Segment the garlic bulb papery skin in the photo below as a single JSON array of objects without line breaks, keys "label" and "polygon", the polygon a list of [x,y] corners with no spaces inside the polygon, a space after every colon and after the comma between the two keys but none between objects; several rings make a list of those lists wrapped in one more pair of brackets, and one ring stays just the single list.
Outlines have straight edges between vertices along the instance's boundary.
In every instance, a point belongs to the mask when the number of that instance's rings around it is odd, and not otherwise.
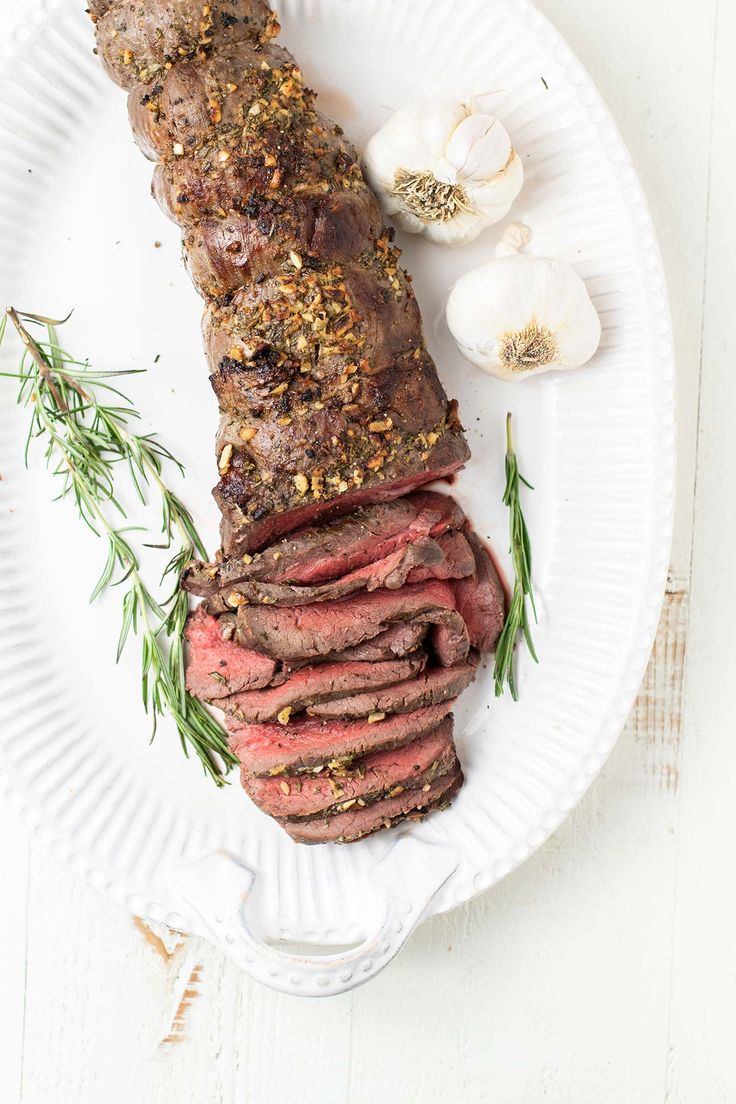
[{"label": "garlic bulb papery skin", "polygon": [[499,257],[462,277],[453,288],[447,304],[448,325],[463,355],[483,370],[503,380],[515,380],[554,370],[577,368],[587,363],[598,349],[601,338],[601,322],[582,279],[569,265],[552,260],[515,253],[515,244],[525,245],[530,236],[525,227],[514,224],[505,232],[497,251]]},{"label": "garlic bulb papery skin", "polygon": [[524,177],[523,166],[502,123],[491,115],[466,105],[447,100],[438,100],[419,105],[409,105],[396,112],[368,143],[363,160],[366,177],[381,201],[384,210],[403,230],[422,234],[439,244],[462,244],[472,241],[485,228],[503,219],[521,190]]}]

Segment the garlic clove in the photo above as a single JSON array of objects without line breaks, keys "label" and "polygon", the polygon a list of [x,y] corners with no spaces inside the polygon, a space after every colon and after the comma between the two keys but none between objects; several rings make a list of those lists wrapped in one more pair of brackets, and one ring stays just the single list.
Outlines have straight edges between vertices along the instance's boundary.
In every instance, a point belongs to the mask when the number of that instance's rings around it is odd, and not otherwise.
[{"label": "garlic clove", "polygon": [[[467,110],[464,105],[448,100],[436,100],[423,104],[407,113],[406,123],[416,128],[416,144],[422,148],[423,154],[435,159],[444,161],[447,156],[447,148],[453,134],[466,118]],[[404,131],[404,141],[407,136]]]},{"label": "garlic clove", "polygon": [[485,115],[471,115],[464,119],[456,128],[447,146],[446,155],[447,160],[455,169],[459,179],[468,180],[475,178],[488,181],[507,168],[513,154],[510,137],[501,123],[493,117]]},{"label": "garlic clove", "polygon": [[583,280],[569,265],[549,259],[523,257],[519,260],[532,263],[536,286],[534,294],[540,318],[549,320],[554,329],[557,351],[554,363],[557,367],[578,368],[590,360],[599,347],[602,329],[599,316],[593,305]]},{"label": "garlic clove", "polygon": [[419,171],[428,168],[432,162],[446,163],[445,155],[448,143],[455,129],[465,119],[465,108],[449,101],[432,101],[426,104],[408,105],[398,110],[369,141],[365,149],[364,160],[370,171],[391,182],[398,168]]},{"label": "garlic clove", "polygon": [[599,348],[602,335],[602,329],[599,316],[592,303],[583,282],[579,280],[577,299],[573,307],[568,307],[567,319],[560,324],[557,336],[560,366],[567,368],[576,368],[581,367],[590,361]]},{"label": "garlic clove", "polygon": [[460,212],[447,222],[418,223],[420,228],[417,232],[423,233],[425,237],[436,244],[451,246],[459,246],[474,241],[487,226],[483,220],[479,219],[476,210],[472,210]]},{"label": "garlic clove", "polygon": [[532,237],[531,229],[525,224],[520,221],[514,221],[506,226],[496,247],[495,254],[497,259],[515,255],[528,245]]},{"label": "garlic clove", "polygon": [[474,208],[481,215],[485,225],[497,223],[506,217],[522,189],[524,181],[524,169],[520,158],[514,152],[512,158],[504,170],[488,183],[475,180],[465,182],[464,186]]}]

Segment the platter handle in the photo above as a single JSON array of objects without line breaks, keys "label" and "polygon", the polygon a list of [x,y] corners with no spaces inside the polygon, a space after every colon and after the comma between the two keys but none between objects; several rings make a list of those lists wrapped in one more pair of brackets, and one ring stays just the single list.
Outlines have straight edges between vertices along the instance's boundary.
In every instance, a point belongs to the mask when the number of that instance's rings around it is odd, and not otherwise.
[{"label": "platter handle", "polygon": [[403,835],[376,864],[370,875],[371,898],[367,937],[357,946],[334,953],[294,953],[280,948],[277,942],[254,933],[257,923],[254,889],[260,876],[229,852],[221,850],[174,869],[169,876],[173,887],[197,912],[213,941],[249,976],[273,989],[294,995],[321,997],[346,993],[373,978],[395,958],[427,911],[429,904],[457,867],[458,855],[452,848],[411,835]]}]

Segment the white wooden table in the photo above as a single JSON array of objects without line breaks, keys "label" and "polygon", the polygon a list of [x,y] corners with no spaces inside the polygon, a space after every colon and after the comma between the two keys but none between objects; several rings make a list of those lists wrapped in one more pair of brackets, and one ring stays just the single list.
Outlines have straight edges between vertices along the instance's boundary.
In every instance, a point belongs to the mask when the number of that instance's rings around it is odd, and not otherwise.
[{"label": "white wooden table", "polygon": [[[0,1104],[206,1104],[303,1102],[307,1104],[489,1101],[499,1104],[717,1104],[736,1101],[736,872],[733,861],[736,760],[731,643],[736,617],[736,588],[731,574],[736,543],[736,262],[736,112],[736,4],[729,0],[542,0],[541,6],[564,32],[600,86],[630,146],[652,205],[668,270],[679,357],[680,457],[677,533],[664,615],[649,673],[633,716],[604,774],[558,834],[524,867],[476,903],[426,925],[392,969],[353,995],[317,1003],[276,995],[249,982],[206,945],[194,940],[167,946],[79,881],[32,840],[13,808],[0,807]],[[18,18],[17,0],[0,0],[1,26]]]}]

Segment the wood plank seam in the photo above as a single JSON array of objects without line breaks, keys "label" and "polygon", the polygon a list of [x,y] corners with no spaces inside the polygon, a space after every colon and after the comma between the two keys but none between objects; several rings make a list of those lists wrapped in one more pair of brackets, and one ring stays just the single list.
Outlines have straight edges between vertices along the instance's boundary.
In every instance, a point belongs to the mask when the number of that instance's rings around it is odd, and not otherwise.
[{"label": "wood plank seam", "polygon": [[628,726],[643,753],[645,769],[661,790],[675,796],[679,788],[682,735],[682,711],[688,619],[688,593],[675,584],[669,586],[665,598],[658,631],[642,688],[635,704]]}]

